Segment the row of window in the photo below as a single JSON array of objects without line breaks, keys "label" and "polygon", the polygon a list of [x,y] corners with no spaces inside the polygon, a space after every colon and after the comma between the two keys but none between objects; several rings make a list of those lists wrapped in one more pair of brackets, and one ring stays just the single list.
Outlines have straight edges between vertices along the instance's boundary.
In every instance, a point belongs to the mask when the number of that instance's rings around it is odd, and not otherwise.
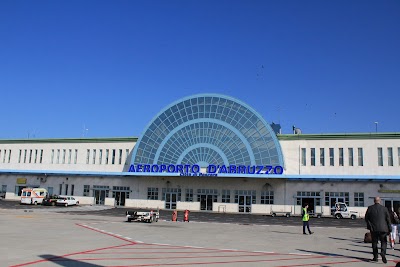
[{"label": "row of window", "polygon": [[[347,151],[348,158],[347,163],[348,166],[355,166],[355,156],[357,157],[356,162],[358,166],[364,166],[364,161],[363,148],[357,148],[357,155],[355,155],[355,150],[352,148],[348,148]],[[310,148],[310,166],[316,166],[316,160],[318,156],[319,156],[319,166],[326,166],[325,148],[319,148],[319,155],[318,155],[316,154],[317,150],[316,148]],[[329,166],[335,166],[335,148],[329,148],[328,150],[329,162]],[[302,167],[307,165],[307,148],[301,148],[301,163]],[[344,158],[344,148],[338,148],[339,162],[339,166],[344,166],[345,159]]]},{"label": "row of window", "polygon": [[[347,148],[347,160],[345,160],[345,148],[338,148],[338,162],[339,166],[344,166],[345,164],[348,166],[355,166],[355,157],[357,157],[356,160],[358,166],[364,166],[363,153],[363,148],[357,148],[357,150],[351,148]],[[394,162],[393,147],[386,147],[387,159],[387,166],[394,166]],[[318,156],[316,153],[318,150],[315,148],[310,148],[310,166],[317,166],[316,160]],[[384,166],[384,150],[382,147],[377,148],[378,161],[378,166]],[[335,166],[335,149],[330,147],[328,151],[329,161],[329,166]],[[325,148],[319,148],[319,162],[319,166],[325,166]],[[307,163],[307,148],[301,148],[301,165],[306,167]],[[400,146],[397,150],[398,163],[400,167]],[[357,151],[357,155],[355,155],[355,151]]]},{"label": "row of window", "polygon": [[[349,192],[325,192],[325,205],[332,207],[338,202],[343,202],[349,205]],[[305,198],[309,198],[315,200],[315,205],[320,207],[322,198],[319,192],[297,192],[297,205],[302,205],[302,200]],[[234,203],[240,203],[239,196],[250,196],[251,204],[256,204],[256,197],[257,195],[255,190],[234,190],[235,198]],[[260,204],[274,204],[274,191],[261,191],[261,195]],[[165,200],[169,197],[165,197],[170,193],[176,193],[176,201],[181,201],[181,189],[177,188],[176,189],[164,188],[162,190],[162,196],[161,200]],[[365,200],[363,192],[354,192],[354,206],[359,207],[364,207]],[[197,201],[200,202],[202,195],[207,195],[218,196],[218,190],[198,189],[197,192]],[[154,200],[159,200],[159,189],[155,187],[148,187],[147,199]],[[221,190],[221,203],[231,203],[231,190]],[[193,189],[186,189],[184,198],[186,202],[194,202]]]},{"label": "row of window", "polygon": [[[129,164],[129,149],[125,149],[125,153],[123,155],[123,149],[87,149],[86,164],[117,164],[121,165],[124,160],[124,164]],[[78,164],[78,149],[51,149],[51,158],[50,160],[51,164]],[[20,149],[18,155],[18,163],[32,163],[34,164],[39,163],[39,164],[43,163],[44,151],[43,149]],[[4,149],[0,151],[0,163],[10,163],[12,158],[12,149]]]}]

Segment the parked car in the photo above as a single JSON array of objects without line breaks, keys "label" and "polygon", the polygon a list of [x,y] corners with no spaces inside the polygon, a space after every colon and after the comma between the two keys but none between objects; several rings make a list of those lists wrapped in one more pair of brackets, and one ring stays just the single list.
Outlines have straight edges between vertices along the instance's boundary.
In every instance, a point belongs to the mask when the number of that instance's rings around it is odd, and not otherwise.
[{"label": "parked car", "polygon": [[75,205],[79,205],[79,201],[73,197],[72,196],[68,196],[60,195],[57,200],[56,204],[58,205],[69,206]]},{"label": "parked car", "polygon": [[42,204],[43,205],[50,206],[54,206],[56,205],[59,198],[58,196],[54,195],[47,197],[43,199]]}]

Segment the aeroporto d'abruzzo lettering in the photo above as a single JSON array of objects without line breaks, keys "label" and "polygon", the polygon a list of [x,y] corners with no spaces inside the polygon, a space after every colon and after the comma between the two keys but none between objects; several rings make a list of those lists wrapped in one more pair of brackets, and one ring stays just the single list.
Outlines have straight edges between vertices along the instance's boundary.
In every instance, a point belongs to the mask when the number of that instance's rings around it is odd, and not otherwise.
[{"label": "aeroporto d'abruzzo lettering", "polygon": [[283,174],[283,167],[278,165],[274,166],[268,165],[251,165],[247,166],[243,165],[215,165],[211,164],[206,167],[206,172],[202,174],[200,165],[194,164],[195,165],[185,164],[168,164],[170,165],[162,164],[131,164],[128,172],[141,172],[160,173],[164,172],[171,173],[178,173],[182,176],[217,176],[217,174]]}]

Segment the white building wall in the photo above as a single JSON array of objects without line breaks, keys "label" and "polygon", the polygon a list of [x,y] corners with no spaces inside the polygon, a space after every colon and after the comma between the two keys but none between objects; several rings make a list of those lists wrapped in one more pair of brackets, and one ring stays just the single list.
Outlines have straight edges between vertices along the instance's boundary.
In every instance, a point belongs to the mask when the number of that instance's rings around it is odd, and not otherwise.
[{"label": "white building wall", "polygon": [[[374,139],[352,140],[281,140],[280,142],[285,161],[285,173],[293,175],[303,175],[307,174],[314,175],[399,175],[400,171],[400,166],[398,150],[400,146],[400,139]],[[387,148],[389,147],[393,148],[393,166],[388,166],[388,157]],[[378,147],[382,147],[383,151],[383,166],[378,166]],[[320,166],[320,148],[325,148],[325,166]],[[363,166],[358,166],[358,148],[363,148]],[[301,159],[301,148],[306,148],[306,166],[302,166]],[[334,148],[334,166],[330,166],[329,148]],[[344,163],[343,166],[339,166],[339,148],[343,148],[344,155],[343,159]],[[348,148],[353,148],[353,166],[349,166],[349,161]],[[315,166],[311,166],[311,148],[315,148],[316,153],[315,158]]]}]

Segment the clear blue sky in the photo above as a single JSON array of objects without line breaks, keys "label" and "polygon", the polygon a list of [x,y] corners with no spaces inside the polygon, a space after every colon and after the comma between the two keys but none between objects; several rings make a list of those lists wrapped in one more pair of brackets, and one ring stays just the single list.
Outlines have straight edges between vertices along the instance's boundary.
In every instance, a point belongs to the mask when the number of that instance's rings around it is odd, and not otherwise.
[{"label": "clear blue sky", "polygon": [[199,93],[219,93],[234,97],[250,105],[269,122],[281,123],[283,133],[290,133],[293,124],[307,133],[375,132],[375,120],[380,132],[400,132],[400,1],[391,0],[385,1],[239,1],[235,0],[173,1],[99,1],[34,1],[0,0],[0,138],[81,138],[85,125],[87,137],[139,137],[146,126],[161,109],[180,98]]}]

